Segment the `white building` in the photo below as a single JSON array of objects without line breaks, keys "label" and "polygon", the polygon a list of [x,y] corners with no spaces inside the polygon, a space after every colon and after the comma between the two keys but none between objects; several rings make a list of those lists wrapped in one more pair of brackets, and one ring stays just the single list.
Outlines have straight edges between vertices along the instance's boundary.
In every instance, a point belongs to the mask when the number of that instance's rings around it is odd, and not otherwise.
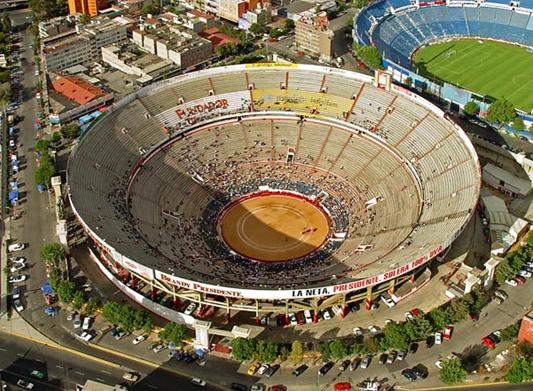
[{"label": "white building", "polygon": [[499,190],[513,197],[524,197],[532,190],[531,180],[521,178],[505,170],[490,163],[487,163],[483,168],[483,181],[490,186]]}]

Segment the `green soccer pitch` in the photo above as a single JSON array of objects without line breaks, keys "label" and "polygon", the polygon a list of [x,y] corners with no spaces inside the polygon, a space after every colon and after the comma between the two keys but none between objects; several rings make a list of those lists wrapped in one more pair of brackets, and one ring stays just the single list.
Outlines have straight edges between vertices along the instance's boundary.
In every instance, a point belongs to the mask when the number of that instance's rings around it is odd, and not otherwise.
[{"label": "green soccer pitch", "polygon": [[530,112],[533,108],[533,55],[524,48],[510,44],[490,41],[480,41],[472,39],[462,39],[431,45],[418,51],[414,60],[420,74],[426,76],[432,76],[481,95],[488,95],[495,98],[507,98],[518,108]]}]

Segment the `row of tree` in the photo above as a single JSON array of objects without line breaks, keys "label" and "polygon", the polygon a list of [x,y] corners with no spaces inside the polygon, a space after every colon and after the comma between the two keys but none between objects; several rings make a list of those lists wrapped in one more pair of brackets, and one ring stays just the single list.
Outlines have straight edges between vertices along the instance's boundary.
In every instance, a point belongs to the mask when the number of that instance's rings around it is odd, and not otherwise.
[{"label": "row of tree", "polygon": [[504,281],[515,276],[523,266],[525,262],[527,262],[533,259],[533,231],[528,234],[528,237],[526,243],[515,250],[506,254],[503,261],[496,267],[495,274],[495,280],[500,284],[504,283]]},{"label": "row of tree", "polygon": [[152,319],[148,313],[141,309],[135,308],[128,304],[122,304],[108,300],[102,307],[102,315],[108,322],[120,326],[125,332],[130,333],[136,330],[141,330],[148,334],[153,329],[153,323]]},{"label": "row of tree", "polygon": [[505,376],[505,380],[511,383],[515,384],[533,380],[533,345],[525,342],[519,343],[516,347],[516,357],[513,362],[512,366]]},{"label": "row of tree", "polygon": [[383,69],[382,58],[377,47],[373,46],[361,46],[355,43],[354,42],[353,47],[354,51],[356,54],[367,67],[371,69]]},{"label": "row of tree", "polygon": [[287,347],[274,342],[252,339],[238,338],[232,339],[231,344],[233,358],[238,361],[254,360],[258,360],[262,362],[271,363],[278,359],[284,361],[289,357],[290,353]]},{"label": "row of tree", "polygon": [[[514,105],[508,99],[499,99],[490,105],[487,113],[486,120],[489,122],[500,126],[510,124],[513,129],[521,131],[526,129],[525,123],[521,117],[517,115]],[[463,112],[467,115],[472,116],[477,116],[481,110],[479,104],[474,101],[468,101],[463,108]],[[533,124],[529,130],[533,132]]]}]

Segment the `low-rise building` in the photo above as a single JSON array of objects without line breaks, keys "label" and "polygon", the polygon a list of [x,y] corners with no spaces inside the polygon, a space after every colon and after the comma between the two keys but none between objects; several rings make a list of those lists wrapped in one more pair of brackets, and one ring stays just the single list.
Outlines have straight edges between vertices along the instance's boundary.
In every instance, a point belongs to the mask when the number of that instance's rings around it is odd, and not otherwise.
[{"label": "low-rise building", "polygon": [[138,77],[138,83],[142,85],[155,81],[178,71],[178,69],[172,61],[160,57],[153,54],[141,51],[135,44],[119,46],[113,45],[102,48],[102,56],[103,62],[129,75],[133,75]]},{"label": "low-rise building", "polygon": [[41,21],[38,26],[39,30],[39,37],[42,39],[51,37],[71,31],[74,31],[76,27],[76,17],[71,15],[67,16],[62,16],[54,18],[47,20]]},{"label": "low-rise building", "polygon": [[55,91],[64,96],[71,101],[72,101],[79,105],[83,105],[98,97],[104,96],[106,92],[99,88],[76,76],[64,76],[58,78],[51,83]]},{"label": "low-rise building", "polygon": [[527,179],[519,177],[510,172],[488,162],[483,168],[483,181],[490,186],[497,189],[502,192],[514,197],[523,197],[529,194],[532,188],[532,184],[531,179]]},{"label": "low-rise building", "polygon": [[121,43],[127,41],[127,29],[125,25],[112,21],[107,20],[99,23],[90,24],[86,28],[78,30],[78,34],[69,36],[63,39],[51,41],[43,42],[42,49],[42,56],[47,71],[52,70],[60,71],[66,68],[76,65],[80,65],[89,66],[96,62],[101,60],[101,47],[116,43]]},{"label": "low-rise building", "polygon": [[319,58],[325,61],[330,61],[334,58],[342,54],[341,50],[345,50],[345,45],[342,45],[345,26],[338,23],[330,23],[325,12],[322,12],[316,16],[312,13],[303,17],[296,21],[295,30],[295,42],[297,50],[303,51],[308,54]]},{"label": "low-rise building", "polygon": [[268,3],[260,4],[254,9],[248,11],[241,16],[238,21],[239,29],[248,30],[252,24],[256,24],[262,26],[269,24],[272,20],[272,6]]},{"label": "low-rise building", "polygon": [[168,59],[182,69],[194,66],[207,60],[212,56],[212,45],[210,41],[199,36],[192,31],[188,31],[175,26],[163,26],[162,28],[152,31],[148,31],[134,30],[132,36],[135,43],[141,48],[164,59]]}]

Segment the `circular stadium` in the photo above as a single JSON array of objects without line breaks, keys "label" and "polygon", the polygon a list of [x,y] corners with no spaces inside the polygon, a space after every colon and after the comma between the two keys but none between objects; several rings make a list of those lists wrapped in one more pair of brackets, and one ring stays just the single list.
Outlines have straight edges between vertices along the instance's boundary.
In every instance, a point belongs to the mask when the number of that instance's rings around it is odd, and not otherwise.
[{"label": "circular stadium", "polygon": [[[464,0],[430,1],[408,0],[378,0],[362,9],[355,17],[353,35],[355,41],[362,45],[374,45],[385,60],[386,68],[393,73],[393,79],[404,83],[407,76],[414,80],[416,87],[430,91],[436,95],[442,96],[442,83],[448,82],[477,96],[467,98],[483,102],[503,98],[510,100],[516,108],[528,113],[533,111],[532,83],[530,70],[533,66],[533,0],[514,1],[506,0],[476,1]],[[461,101],[461,97],[452,94],[444,99]],[[422,76],[425,80],[412,75]],[[429,86],[434,81],[437,85]],[[454,91],[456,95],[462,93]]]},{"label": "circular stadium", "polygon": [[378,72],[375,78],[347,71],[308,65],[249,64],[209,69],[183,75],[144,88],[114,104],[107,114],[85,133],[71,155],[68,168],[69,197],[74,211],[90,238],[91,253],[104,274],[131,297],[168,319],[175,319],[166,308],[175,308],[177,302],[190,301],[230,309],[259,313],[273,310],[288,313],[295,305],[318,309],[374,298],[422,272],[429,261],[450,245],[467,224],[477,204],[480,182],[478,157],[464,132],[439,109],[408,90],[390,83],[390,75]]}]

